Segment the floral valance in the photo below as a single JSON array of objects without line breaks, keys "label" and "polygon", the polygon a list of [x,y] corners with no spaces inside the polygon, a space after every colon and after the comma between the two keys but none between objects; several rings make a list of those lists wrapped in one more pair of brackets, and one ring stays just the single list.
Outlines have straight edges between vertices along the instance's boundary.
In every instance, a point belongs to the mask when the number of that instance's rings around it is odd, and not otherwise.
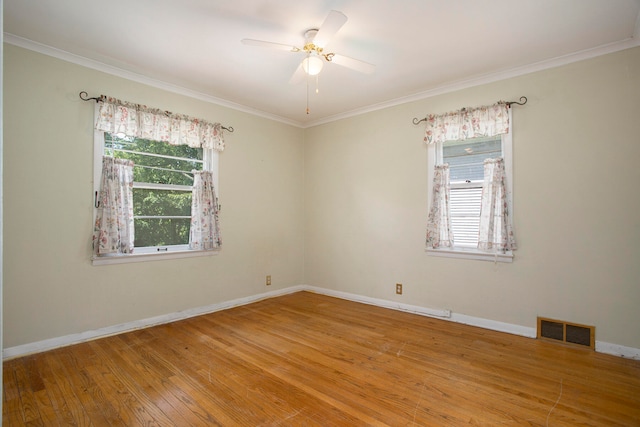
[{"label": "floral valance", "polygon": [[470,138],[499,135],[504,134],[509,132],[509,120],[508,107],[507,103],[501,102],[490,106],[484,106],[477,108],[472,108],[464,109],[439,115],[429,115],[424,119],[426,122],[426,128],[424,141],[428,144],[454,140],[464,140]]},{"label": "floral valance", "polygon": [[173,145],[187,145],[191,147],[211,148],[222,152],[225,146],[222,126],[218,123],[212,123],[187,116],[151,108],[143,105],[126,102],[110,97],[102,96],[99,100],[99,112],[95,126],[95,130],[153,140],[167,142]]}]

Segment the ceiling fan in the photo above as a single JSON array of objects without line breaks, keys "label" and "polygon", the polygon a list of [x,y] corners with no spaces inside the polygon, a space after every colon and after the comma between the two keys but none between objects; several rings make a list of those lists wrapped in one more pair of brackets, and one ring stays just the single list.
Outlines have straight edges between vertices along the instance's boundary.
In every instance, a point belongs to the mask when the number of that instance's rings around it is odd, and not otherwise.
[{"label": "ceiling fan", "polygon": [[246,45],[265,47],[278,49],[296,53],[300,52],[304,52],[305,56],[289,81],[293,84],[300,82],[305,75],[314,76],[319,74],[322,69],[325,62],[334,63],[359,72],[370,74],[375,71],[375,65],[359,60],[331,52],[326,52],[325,47],[334,36],[346,22],[348,18],[341,12],[332,9],[319,29],[310,29],[304,32],[305,43],[302,47],[251,39],[243,39],[241,42]]}]

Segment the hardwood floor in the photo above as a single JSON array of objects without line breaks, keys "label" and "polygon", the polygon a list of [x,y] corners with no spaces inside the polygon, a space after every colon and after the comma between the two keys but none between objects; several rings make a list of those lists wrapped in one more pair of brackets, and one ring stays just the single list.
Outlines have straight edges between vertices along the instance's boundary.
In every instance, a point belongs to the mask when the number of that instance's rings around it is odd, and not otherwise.
[{"label": "hardwood floor", "polygon": [[640,426],[640,362],[609,356],[582,349],[520,337],[305,292],[301,292],[174,323],[149,328],[4,362],[3,426],[71,425],[86,426],[379,426],[470,426]]}]

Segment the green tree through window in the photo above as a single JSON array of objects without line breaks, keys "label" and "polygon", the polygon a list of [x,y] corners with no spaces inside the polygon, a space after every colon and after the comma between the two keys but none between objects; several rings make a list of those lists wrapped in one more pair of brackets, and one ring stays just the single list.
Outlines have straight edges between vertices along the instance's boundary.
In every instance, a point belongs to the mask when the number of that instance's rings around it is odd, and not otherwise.
[{"label": "green tree through window", "polygon": [[146,140],[133,137],[119,137],[105,132],[105,155],[111,155],[118,158],[128,159],[134,162],[134,186],[133,193],[134,207],[135,247],[178,245],[188,244],[190,221],[193,178],[192,170],[203,170],[203,149],[189,147],[185,145],[171,145],[165,142]]}]

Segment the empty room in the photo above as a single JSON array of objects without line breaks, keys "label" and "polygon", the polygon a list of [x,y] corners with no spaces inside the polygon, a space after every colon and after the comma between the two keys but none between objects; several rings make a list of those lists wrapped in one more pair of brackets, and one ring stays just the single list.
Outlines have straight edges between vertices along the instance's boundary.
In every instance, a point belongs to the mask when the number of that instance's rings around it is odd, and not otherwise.
[{"label": "empty room", "polygon": [[8,426],[462,426],[640,426],[640,4],[639,0],[306,0],[111,0],[4,0],[2,23],[2,234],[2,424]]}]

